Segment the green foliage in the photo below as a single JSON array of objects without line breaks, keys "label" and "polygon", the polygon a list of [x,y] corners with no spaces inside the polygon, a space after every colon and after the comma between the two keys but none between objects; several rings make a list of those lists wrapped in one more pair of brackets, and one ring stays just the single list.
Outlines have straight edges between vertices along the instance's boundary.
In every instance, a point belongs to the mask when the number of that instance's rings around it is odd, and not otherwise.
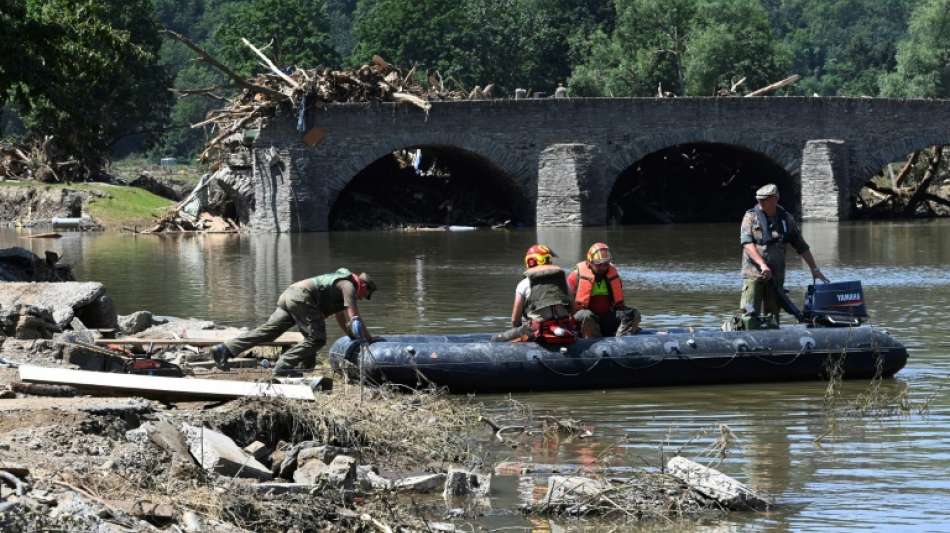
[{"label": "green foliage", "polygon": [[660,88],[681,95],[711,95],[719,87],[727,85],[734,79],[746,76],[750,85],[770,81],[784,73],[788,63],[787,54],[774,40],[765,9],[756,0],[671,0],[661,3],[650,0],[616,0],[617,21],[611,35],[597,30],[591,37],[586,60],[575,68],[571,80],[573,94],[585,96],[654,96]]},{"label": "green foliage", "polygon": [[326,9],[323,1],[307,0],[245,0],[232,4],[223,15],[222,23],[213,34],[212,50],[217,58],[237,72],[248,76],[266,69],[259,65],[260,60],[240,39],[245,38],[261,50],[280,68],[290,67],[313,68],[320,66],[333,66],[339,63],[339,58],[331,43]]},{"label": "green foliage", "polygon": [[160,40],[150,0],[128,0],[120,4],[101,0],[28,0],[23,13],[25,65],[21,75],[13,79],[13,97],[28,129],[36,136],[52,135],[57,149],[78,161],[87,174],[91,174],[100,169],[111,148],[123,138],[136,134],[144,142],[151,142],[158,136],[170,101],[167,76],[157,63]]},{"label": "green foliage", "polygon": [[877,0],[768,0],[775,30],[794,56],[792,70],[804,77],[791,91],[801,94],[873,96],[878,94],[878,79],[882,74],[894,68],[897,42],[905,35],[910,10],[918,0],[891,0],[884,2]]},{"label": "green foliage", "polygon": [[950,37],[950,0],[929,0],[915,9],[911,18],[909,36],[898,46],[896,71],[881,78],[881,90],[885,95],[900,96],[942,98],[950,98]]}]

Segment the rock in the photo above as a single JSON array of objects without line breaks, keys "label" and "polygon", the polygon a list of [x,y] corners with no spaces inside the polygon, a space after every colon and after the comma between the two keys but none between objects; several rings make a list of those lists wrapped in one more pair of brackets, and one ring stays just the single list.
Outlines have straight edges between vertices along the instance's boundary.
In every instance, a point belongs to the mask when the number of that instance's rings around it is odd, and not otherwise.
[{"label": "rock", "polygon": [[330,464],[338,455],[352,455],[353,450],[329,445],[318,445],[320,446],[310,447],[300,449],[297,455],[297,461],[298,467],[302,465],[310,459],[316,459],[326,464]]},{"label": "rock", "polygon": [[347,490],[353,490],[357,476],[357,463],[354,458],[339,454],[329,465],[317,459],[311,459],[296,470],[293,475],[294,481],[298,483],[311,484],[324,483],[332,487]]},{"label": "rock", "polygon": [[447,475],[444,473],[435,473],[437,474],[420,475],[397,479],[391,482],[391,489],[402,492],[429,493],[436,492],[441,488],[446,486]]},{"label": "rock", "polygon": [[128,335],[133,335],[146,330],[154,325],[152,312],[142,310],[132,313],[133,314],[118,317],[118,325],[123,334]]},{"label": "rock", "polygon": [[271,449],[263,443],[259,441],[255,441],[244,448],[244,451],[258,460],[262,460],[267,457],[271,454]]},{"label": "rock", "polygon": [[376,491],[389,490],[392,485],[391,481],[379,475],[378,470],[375,466],[369,465],[359,465],[357,468],[357,481],[362,491]]},{"label": "rock", "polygon": [[551,476],[548,480],[547,491],[541,503],[547,506],[560,508],[573,506],[585,502],[611,488],[610,484],[606,481],[576,476]]},{"label": "rock", "polygon": [[52,252],[47,252],[46,257],[42,259],[28,250],[20,247],[0,249],[0,281],[15,282],[48,282],[75,281],[70,266],[57,264],[60,256]]},{"label": "rock", "polygon": [[39,282],[33,283],[11,282],[2,284],[0,288],[0,309],[14,308],[17,304],[26,304],[51,310],[53,319],[57,327],[64,328],[71,322],[74,317],[79,317],[84,324],[91,328],[116,328],[117,317],[112,300],[108,297],[102,284],[94,282]]},{"label": "rock", "polygon": [[0,390],[0,399],[11,399],[16,398],[16,394],[13,390],[7,389],[4,389]]},{"label": "rock", "polygon": [[[280,465],[277,476],[286,479],[293,479],[293,475],[298,466],[297,459],[298,454],[303,450],[320,446],[321,444],[316,441],[303,441],[296,444],[285,453],[284,458],[280,461]],[[273,463],[276,464],[276,458]]]},{"label": "rock", "polygon": [[670,459],[667,464],[666,469],[669,474],[682,481],[698,492],[719,502],[723,507],[733,510],[743,510],[747,509],[766,510],[772,503],[765,497],[757,493],[747,486],[731,477],[715,469],[704,466],[683,457],[678,456]]},{"label": "rock", "polygon": [[446,475],[443,493],[444,498],[471,496],[483,496],[487,495],[490,489],[491,474],[479,474],[460,468],[454,467],[449,469]]},{"label": "rock", "polygon": [[182,514],[180,522],[185,532],[192,533],[203,533],[205,529],[201,519],[198,514],[192,511],[186,511]]},{"label": "rock", "polygon": [[272,475],[269,469],[251,456],[247,454],[226,435],[210,429],[183,424],[182,429],[192,455],[204,469],[224,476],[250,478],[262,480],[272,480]]}]

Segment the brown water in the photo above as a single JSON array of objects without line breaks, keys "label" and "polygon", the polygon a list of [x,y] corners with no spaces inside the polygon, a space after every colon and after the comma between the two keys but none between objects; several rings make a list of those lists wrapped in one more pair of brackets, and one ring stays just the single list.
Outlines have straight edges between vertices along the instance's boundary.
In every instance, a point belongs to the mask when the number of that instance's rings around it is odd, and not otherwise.
[{"label": "brown water", "polygon": [[[672,529],[827,530],[950,531],[950,300],[950,222],[805,224],[804,233],[825,273],[834,280],[862,279],[874,323],[888,330],[911,349],[908,367],[884,387],[890,392],[906,388],[912,401],[930,405],[926,413],[849,417],[838,421],[835,431],[816,442],[830,427],[823,405],[825,382],[522,394],[513,397],[536,413],[570,416],[592,427],[596,437],[555,447],[540,443],[527,449],[502,451],[495,457],[575,464],[605,463],[612,454],[612,475],[658,463],[660,443],[667,452],[685,446],[685,455],[697,455],[718,436],[719,424],[727,424],[738,438],[721,469],[775,496],[781,506],[770,514],[734,514],[724,522],[668,526]],[[344,265],[372,273],[382,289],[361,311],[374,334],[495,331],[505,327],[524,249],[537,240],[553,246],[564,266],[578,261],[590,243],[599,239],[611,244],[627,289],[627,300],[642,311],[646,326],[716,325],[738,305],[738,225],[706,224],[582,230],[546,229],[505,232],[429,233],[348,233],[248,236],[207,235],[187,237],[69,234],[57,241],[29,241],[9,231],[0,234],[0,246],[21,245],[41,254],[48,248],[62,253],[80,279],[103,280],[123,314],[144,308],[158,314],[201,317],[232,325],[251,325],[269,316],[278,295],[290,282]],[[533,524],[510,509],[513,490],[503,490],[481,525],[487,528],[549,528],[549,523]],[[809,279],[798,261],[791,259],[787,284],[797,301]],[[864,391],[868,383],[847,382],[845,401]],[[504,405],[503,396],[484,399]]]}]

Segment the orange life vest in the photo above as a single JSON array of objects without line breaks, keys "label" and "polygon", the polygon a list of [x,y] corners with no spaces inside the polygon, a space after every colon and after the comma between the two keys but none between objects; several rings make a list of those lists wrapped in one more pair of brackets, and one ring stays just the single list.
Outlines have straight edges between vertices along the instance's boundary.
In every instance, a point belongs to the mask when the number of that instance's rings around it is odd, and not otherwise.
[{"label": "orange life vest", "polygon": [[[596,276],[593,270],[589,266],[585,260],[576,265],[578,273],[577,286],[575,297],[575,309],[589,309],[591,299],[596,281],[595,280]],[[622,283],[618,272],[612,263],[610,264],[606,275],[606,280],[608,283],[609,292],[608,296],[613,307],[622,307],[624,303],[624,299]]]}]

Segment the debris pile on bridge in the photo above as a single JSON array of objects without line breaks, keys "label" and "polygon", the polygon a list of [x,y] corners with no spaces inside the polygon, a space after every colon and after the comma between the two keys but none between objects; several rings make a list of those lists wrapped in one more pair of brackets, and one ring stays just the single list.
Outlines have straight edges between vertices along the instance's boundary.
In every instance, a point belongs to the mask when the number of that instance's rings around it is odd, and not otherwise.
[{"label": "debris pile on bridge", "polygon": [[[447,88],[440,74],[436,72],[426,75],[424,84],[419,80],[422,76],[414,67],[406,72],[388,63],[379,56],[374,56],[372,62],[355,69],[332,69],[328,68],[306,69],[296,67],[286,71],[279,68],[259,49],[245,39],[241,39],[269,71],[248,80],[228,68],[187,38],[172,31],[166,32],[196,52],[201,60],[222,72],[243,90],[228,101],[228,106],[210,112],[205,120],[191,126],[195,128],[213,125],[217,133],[207,144],[199,158],[206,161],[213,156],[222,159],[245,142],[244,131],[256,127],[262,117],[272,116],[276,109],[289,104],[300,116],[298,128],[305,130],[303,113],[316,104],[336,102],[405,102],[429,111],[429,100],[459,100],[491,97],[492,84],[469,91]],[[211,94],[210,90],[180,91],[184,95]]]}]

